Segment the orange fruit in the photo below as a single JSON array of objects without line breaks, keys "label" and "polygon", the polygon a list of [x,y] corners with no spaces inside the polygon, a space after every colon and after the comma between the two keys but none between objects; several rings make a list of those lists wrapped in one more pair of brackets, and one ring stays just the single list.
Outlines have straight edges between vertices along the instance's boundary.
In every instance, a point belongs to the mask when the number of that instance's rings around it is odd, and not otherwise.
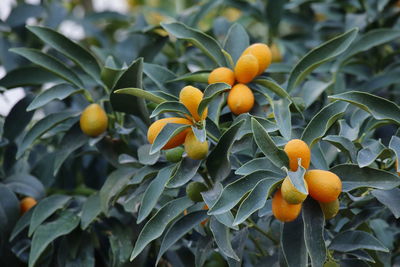
[{"label": "orange fruit", "polygon": [[250,54],[257,58],[258,64],[258,68],[257,75],[258,75],[264,72],[264,71],[271,63],[272,58],[272,54],[270,49],[267,44],[259,43],[255,43],[247,48],[243,53],[242,55],[246,55]]},{"label": "orange fruit", "polygon": [[290,204],[287,202],[285,200],[282,196],[281,189],[278,189],[274,195],[272,201],[272,211],[275,218],[283,222],[288,222],[292,221],[296,219],[300,213],[302,205],[301,203],[299,204]]},{"label": "orange fruit", "polygon": [[80,117],[80,126],[82,131],[87,135],[93,137],[99,136],[101,134],[106,131],[108,124],[108,119],[107,115],[100,105],[96,104],[92,104],[85,108]]},{"label": "orange fruit", "polygon": [[311,170],[306,172],[305,177],[304,177],[308,185],[309,195],[316,200],[324,203],[329,202],[335,201],[338,197],[341,192],[342,188],[342,184],[340,178],[335,174],[329,171],[321,170]]},{"label": "orange fruit", "polygon": [[340,204],[338,199],[334,200],[335,201],[325,203],[323,202],[319,202],[321,209],[323,212],[325,219],[328,220],[336,216],[339,210],[339,208]]},{"label": "orange fruit", "polygon": [[254,104],[254,95],[252,91],[251,91],[249,87],[243,84],[236,84],[229,92],[228,98],[227,101],[229,107],[232,112],[237,115],[248,112],[253,108]]},{"label": "orange fruit", "polygon": [[203,142],[200,142],[192,131],[190,131],[186,136],[184,143],[184,148],[189,158],[197,160],[200,160],[206,157],[208,153],[209,147],[207,140]]},{"label": "orange fruit", "polygon": [[[195,121],[199,121],[200,117],[197,111],[200,103],[203,98],[203,92],[198,89],[198,88],[191,86],[185,86],[181,91],[179,96],[179,100],[189,111],[191,115]],[[207,117],[208,109],[206,108],[203,112],[202,117],[201,115],[201,120],[203,120]]]},{"label": "orange fruit", "polygon": [[[153,144],[154,141],[158,135],[165,126],[166,124],[171,123],[182,124],[187,125],[191,125],[191,121],[188,120],[184,118],[174,117],[167,117],[169,118],[164,118],[156,121],[152,123],[148,130],[147,137],[150,144]],[[176,136],[172,137],[162,149],[170,149],[178,146],[182,144],[185,140],[185,138],[187,134],[190,129],[185,129],[185,130],[177,134]]]},{"label": "orange fruit", "polygon": [[226,83],[230,85],[231,86],[233,86],[235,82],[235,76],[234,72],[230,69],[225,67],[220,67],[215,69],[209,74],[208,81],[209,84],[218,83]]},{"label": "orange fruit", "polygon": [[28,211],[30,209],[37,204],[37,202],[34,198],[30,197],[24,197],[20,202],[20,209],[21,215]]},{"label": "orange fruit", "polygon": [[289,166],[292,171],[297,171],[298,167],[298,158],[301,158],[301,166],[302,166],[306,169],[308,169],[310,164],[311,154],[310,148],[308,146],[305,142],[299,139],[295,139],[291,140],[285,145],[284,150],[286,153],[289,159]]},{"label": "orange fruit", "polygon": [[235,76],[236,80],[240,83],[248,83],[252,81],[257,75],[259,72],[259,64],[257,58],[253,55],[251,54],[241,55],[237,62],[234,71]]},{"label": "orange fruit", "polygon": [[[301,192],[294,186],[289,177],[286,177],[283,182],[281,186],[281,190],[282,196],[289,204],[297,204],[301,203],[306,199],[308,194],[305,194]],[[307,190],[308,188],[307,183],[305,181],[305,186]]]}]

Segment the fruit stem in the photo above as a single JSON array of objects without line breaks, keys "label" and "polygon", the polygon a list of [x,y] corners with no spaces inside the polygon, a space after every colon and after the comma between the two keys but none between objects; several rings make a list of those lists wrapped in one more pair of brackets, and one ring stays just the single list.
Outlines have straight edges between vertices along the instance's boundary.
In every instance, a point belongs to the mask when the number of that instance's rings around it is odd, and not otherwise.
[{"label": "fruit stem", "polygon": [[269,239],[276,245],[278,245],[278,241],[269,233],[262,229],[250,218],[248,218],[249,226],[250,227],[254,228],[256,230],[265,236]]},{"label": "fruit stem", "polygon": [[268,256],[268,253],[263,250],[261,245],[259,241],[251,235],[249,235],[249,236],[251,240],[254,244],[261,254],[263,256]]},{"label": "fruit stem", "polygon": [[89,103],[94,103],[94,101],[89,91],[87,90],[83,90],[83,94],[85,98],[86,98]]}]

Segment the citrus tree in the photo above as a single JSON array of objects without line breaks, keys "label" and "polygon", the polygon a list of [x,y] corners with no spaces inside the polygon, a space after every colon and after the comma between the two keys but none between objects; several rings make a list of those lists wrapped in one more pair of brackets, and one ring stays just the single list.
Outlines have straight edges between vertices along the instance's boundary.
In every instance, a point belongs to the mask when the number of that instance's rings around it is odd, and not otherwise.
[{"label": "citrus tree", "polygon": [[[399,236],[400,199],[398,158],[400,154],[399,64],[400,10],[396,1],[209,1],[199,4],[177,0],[176,6],[159,3],[159,8],[130,2],[132,13],[95,12],[77,2],[66,7],[50,1],[38,6],[22,4],[15,7],[6,21],[0,24],[3,49],[0,59],[6,72],[0,83],[2,90],[23,87],[26,94],[1,121],[0,217],[2,265],[57,266],[315,266],[395,266],[400,263]],[[81,42],[76,42],[57,30],[63,20],[78,22],[87,34]],[[26,26],[25,18],[34,16],[39,24]],[[86,17],[77,17],[73,10],[86,8]]]}]

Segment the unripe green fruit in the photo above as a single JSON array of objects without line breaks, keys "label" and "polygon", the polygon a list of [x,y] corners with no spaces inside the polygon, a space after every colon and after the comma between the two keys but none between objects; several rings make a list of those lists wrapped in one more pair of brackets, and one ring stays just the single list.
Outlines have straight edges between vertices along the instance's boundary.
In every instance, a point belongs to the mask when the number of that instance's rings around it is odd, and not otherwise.
[{"label": "unripe green fruit", "polygon": [[325,203],[321,202],[319,202],[320,206],[326,220],[330,219],[336,216],[339,210],[339,205],[340,207],[339,201],[338,199],[334,200],[335,201]]},{"label": "unripe green fruit", "polygon": [[202,198],[201,192],[207,191],[208,189],[203,183],[199,182],[190,182],[186,188],[186,191],[187,195],[191,200],[195,202],[199,202],[203,201],[203,196]]},{"label": "unripe green fruit", "polygon": [[178,162],[182,159],[182,155],[184,151],[184,150],[181,146],[167,150],[165,156],[166,154],[166,159],[171,162]]}]

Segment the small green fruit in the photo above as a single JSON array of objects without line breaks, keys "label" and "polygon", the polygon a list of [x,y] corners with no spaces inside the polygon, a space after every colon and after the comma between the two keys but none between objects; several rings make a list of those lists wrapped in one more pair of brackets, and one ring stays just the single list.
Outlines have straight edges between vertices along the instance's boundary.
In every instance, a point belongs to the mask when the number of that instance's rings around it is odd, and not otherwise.
[{"label": "small green fruit", "polygon": [[186,188],[186,191],[187,195],[191,200],[195,202],[199,202],[203,201],[203,196],[202,198],[201,192],[207,191],[208,189],[203,183],[199,182],[190,182]]},{"label": "small green fruit", "polygon": [[179,162],[182,158],[182,157],[184,150],[182,147],[178,146],[178,147],[173,148],[166,151],[166,159],[171,162],[175,162],[173,163]]}]

